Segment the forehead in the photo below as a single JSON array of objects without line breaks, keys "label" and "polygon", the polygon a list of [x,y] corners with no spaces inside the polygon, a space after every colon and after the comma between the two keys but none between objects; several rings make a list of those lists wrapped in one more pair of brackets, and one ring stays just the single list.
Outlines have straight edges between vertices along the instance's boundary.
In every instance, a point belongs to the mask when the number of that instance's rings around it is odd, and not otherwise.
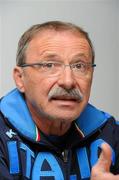
[{"label": "forehead", "polygon": [[66,31],[62,31],[58,32],[53,30],[45,30],[36,34],[30,42],[27,48],[26,53],[27,56],[34,56],[36,52],[37,54],[37,55],[50,54],[54,53],[59,54],[57,53],[62,53],[62,55],[68,53],[66,54],[72,55],[70,54],[83,53],[88,57],[91,53],[91,49],[89,44],[87,40],[83,35],[78,32],[73,32],[68,30]]}]

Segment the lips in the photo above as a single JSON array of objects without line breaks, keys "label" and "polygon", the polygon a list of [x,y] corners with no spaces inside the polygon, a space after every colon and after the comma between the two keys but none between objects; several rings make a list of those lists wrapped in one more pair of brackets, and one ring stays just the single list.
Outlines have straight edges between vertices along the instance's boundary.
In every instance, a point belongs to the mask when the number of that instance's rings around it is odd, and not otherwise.
[{"label": "lips", "polygon": [[56,96],[52,97],[52,100],[56,100],[69,101],[79,101],[79,99],[75,97],[69,96],[64,96],[66,95],[62,96]]},{"label": "lips", "polygon": [[83,99],[83,95],[80,91],[79,89],[71,89],[69,90],[68,88],[68,90],[61,87],[56,87],[52,89],[51,89],[48,95],[48,99],[51,100],[60,100],[68,102],[68,101],[81,102]]}]

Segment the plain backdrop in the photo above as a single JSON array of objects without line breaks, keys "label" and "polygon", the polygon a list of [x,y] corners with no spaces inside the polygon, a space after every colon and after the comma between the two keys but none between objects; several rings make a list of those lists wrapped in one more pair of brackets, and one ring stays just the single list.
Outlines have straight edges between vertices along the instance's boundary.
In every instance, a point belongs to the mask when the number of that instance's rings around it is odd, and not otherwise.
[{"label": "plain backdrop", "polygon": [[95,70],[91,96],[90,102],[99,108],[113,115],[118,119],[119,119],[119,60],[119,0],[53,0],[14,0],[0,0],[0,96],[4,95],[10,90],[16,87],[12,78],[12,70],[15,65],[15,61],[17,45],[19,39],[23,32],[31,26],[37,23],[41,23],[45,21],[54,20],[59,20],[71,22],[76,24],[84,28],[88,32],[93,43],[95,48],[96,58],[96,62],[97,66]]}]

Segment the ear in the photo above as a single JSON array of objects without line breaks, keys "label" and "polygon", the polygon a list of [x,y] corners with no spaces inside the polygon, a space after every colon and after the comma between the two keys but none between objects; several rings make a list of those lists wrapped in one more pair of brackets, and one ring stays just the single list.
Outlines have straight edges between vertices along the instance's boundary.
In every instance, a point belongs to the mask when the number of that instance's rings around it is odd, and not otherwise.
[{"label": "ear", "polygon": [[23,78],[24,74],[23,73],[23,69],[20,67],[16,66],[13,71],[13,77],[17,87],[19,90],[19,91],[23,93],[24,91],[24,83]]}]

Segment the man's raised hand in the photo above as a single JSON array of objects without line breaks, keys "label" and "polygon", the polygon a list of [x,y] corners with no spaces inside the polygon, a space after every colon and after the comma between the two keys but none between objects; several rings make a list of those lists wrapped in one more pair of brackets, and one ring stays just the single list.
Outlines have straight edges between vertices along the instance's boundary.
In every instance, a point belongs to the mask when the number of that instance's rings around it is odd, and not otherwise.
[{"label": "man's raised hand", "polygon": [[107,145],[106,143],[102,145],[102,151],[98,161],[94,167],[92,168],[91,179],[92,180],[119,180],[119,175],[113,175],[111,172],[110,174],[111,158],[112,153],[111,149],[108,144]]}]

